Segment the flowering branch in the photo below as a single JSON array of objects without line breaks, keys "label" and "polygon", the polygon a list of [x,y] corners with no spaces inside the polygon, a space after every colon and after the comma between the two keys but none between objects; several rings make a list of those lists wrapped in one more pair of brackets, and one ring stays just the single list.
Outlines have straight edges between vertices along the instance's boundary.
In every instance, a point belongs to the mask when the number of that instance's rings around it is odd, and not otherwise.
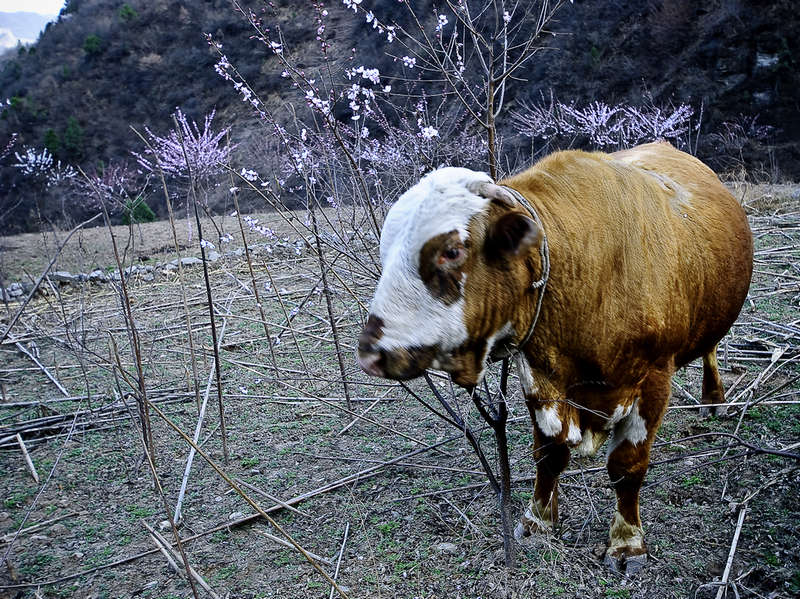
[{"label": "flowering branch", "polygon": [[26,147],[22,154],[14,152],[17,162],[11,166],[20,170],[23,175],[36,181],[44,182],[47,187],[51,187],[63,184],[76,177],[77,173],[72,166],[60,161],[54,162],[52,154],[44,147],[39,153],[35,148]]},{"label": "flowering branch", "polygon": [[612,105],[597,101],[581,106],[574,103],[566,104],[554,100],[552,93],[548,103],[544,99],[538,104],[521,103],[521,110],[511,111],[511,118],[522,135],[542,140],[547,143],[556,142],[560,139],[571,139],[570,146],[576,139],[596,148],[617,148],[635,145],[639,143],[663,139],[682,145],[683,139],[691,129],[690,122],[695,110],[684,104],[667,109],[654,106],[635,107],[624,104]]},{"label": "flowering branch", "polygon": [[146,172],[156,172],[160,167],[166,174],[185,179],[196,177],[198,181],[207,181],[222,171],[220,164],[228,162],[232,151],[236,146],[228,143],[227,136],[230,131],[230,126],[214,133],[212,127],[215,111],[205,116],[202,131],[195,121],[190,122],[184,113],[178,108],[173,116],[177,125],[164,136],[160,136],[145,128],[151,146],[142,153],[131,152],[139,164]]},{"label": "flowering branch", "polygon": [[18,135],[17,133],[12,133],[9,140],[4,148],[0,149],[0,162],[4,159],[10,154],[11,150],[16,142]]}]

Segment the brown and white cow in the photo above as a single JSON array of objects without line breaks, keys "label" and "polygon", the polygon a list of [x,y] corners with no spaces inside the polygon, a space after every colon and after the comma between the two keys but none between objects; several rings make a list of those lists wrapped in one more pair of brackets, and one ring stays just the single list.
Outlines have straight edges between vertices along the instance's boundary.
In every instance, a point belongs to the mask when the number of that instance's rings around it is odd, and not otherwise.
[{"label": "brown and white cow", "polygon": [[654,143],[611,154],[570,151],[556,153],[497,185],[486,174],[461,168],[444,168],[431,173],[400,197],[386,216],[380,242],[381,275],[366,325],[359,339],[358,362],[365,371],[380,378],[409,379],[429,368],[445,370],[461,386],[471,390],[480,382],[492,349],[517,345],[516,366],[533,423],[537,472],[533,497],[517,528],[519,537],[550,530],[558,517],[557,481],[574,448],[579,454],[593,454],[608,437],[607,470],[618,497],[605,558],[610,566],[632,573],[645,562],[647,553],[639,512],[639,491],[648,466],[650,447],[669,401],[673,372],[695,359],[703,357],[703,403],[720,403],[724,396],[716,360],[716,346],[737,317],[748,291],[752,268],[752,237],[742,208],[706,165],[666,143]]}]

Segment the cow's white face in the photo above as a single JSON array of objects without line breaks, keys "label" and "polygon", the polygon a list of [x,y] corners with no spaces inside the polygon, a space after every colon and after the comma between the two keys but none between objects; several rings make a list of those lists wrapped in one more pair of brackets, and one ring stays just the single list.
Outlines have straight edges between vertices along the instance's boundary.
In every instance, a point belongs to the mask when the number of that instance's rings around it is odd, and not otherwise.
[{"label": "cow's white face", "polygon": [[513,312],[508,305],[494,305],[510,301],[516,286],[523,293],[531,278],[523,274],[517,282],[508,281],[509,275],[519,275],[515,266],[525,268],[527,250],[539,240],[538,228],[506,190],[494,184],[488,175],[462,168],[443,168],[431,173],[400,197],[387,214],[381,236],[380,255],[383,271],[373,299],[367,324],[359,339],[359,364],[369,374],[395,379],[406,379],[418,376],[429,366],[450,372],[458,384],[469,387],[479,383],[492,342],[502,336],[513,334]]}]

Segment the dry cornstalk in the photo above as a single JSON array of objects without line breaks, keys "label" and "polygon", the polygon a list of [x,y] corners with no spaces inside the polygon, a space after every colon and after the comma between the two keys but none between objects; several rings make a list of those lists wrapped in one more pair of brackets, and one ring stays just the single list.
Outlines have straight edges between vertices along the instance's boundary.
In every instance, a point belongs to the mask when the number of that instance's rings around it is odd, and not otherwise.
[{"label": "dry cornstalk", "polygon": [[259,296],[258,286],[255,278],[250,251],[245,232],[238,201],[238,192],[233,194],[234,206],[242,239],[244,251],[252,286],[252,290],[260,315],[268,345],[273,366],[277,372],[277,362],[275,356],[272,338],[269,329],[264,309]]},{"label": "dry cornstalk", "polygon": [[[346,476],[300,495],[286,501],[291,506],[311,498],[337,489],[349,484],[367,479],[377,474],[383,469],[425,452],[431,448],[420,448],[387,461],[383,463]],[[105,564],[53,579],[31,583],[25,583],[0,587],[5,590],[18,590],[42,586],[52,586],[89,575],[102,570],[120,566],[157,553],[157,548],[128,556]],[[207,536],[219,531],[228,529],[255,521],[262,517],[261,512],[256,512],[233,521],[228,521],[181,540],[184,544]],[[462,437],[457,435],[436,443],[434,448],[456,440]],[[275,505],[264,511],[271,512],[283,509],[280,505]],[[533,477],[529,477],[521,480],[531,481]]]},{"label": "dry cornstalk", "polygon": [[180,574],[180,569],[174,560],[171,554],[163,544],[151,533],[149,535],[155,546],[160,551],[167,561],[169,566],[176,574]]},{"label": "dry cornstalk", "polygon": [[[191,447],[188,455],[184,473],[177,500],[173,517],[173,523],[177,524],[180,520],[181,514],[181,510],[195,453],[194,447]],[[216,361],[211,367],[209,374],[205,392],[202,401],[198,416],[197,422],[193,439],[195,444],[198,443],[204,420],[212,382],[216,369]],[[220,334],[219,340],[220,344],[224,338],[227,320],[223,319],[223,323]],[[230,309],[230,298],[226,309]]]},{"label": "dry cornstalk", "polygon": [[197,571],[186,562],[181,554],[174,552],[171,546],[162,535],[161,535],[145,522],[142,523],[156,542],[157,546],[163,553],[171,555],[172,559],[169,564],[177,569],[176,561],[181,563],[185,568],[189,575],[196,582],[214,599],[220,599],[219,597],[208,584],[203,577],[198,574]]},{"label": "dry cornstalk", "polygon": [[37,484],[39,483],[39,476],[34,465],[23,440],[19,433],[17,433],[16,438],[22,453],[23,457],[31,475]]},{"label": "dry cornstalk", "polygon": [[102,214],[111,239],[114,256],[120,275],[121,300],[126,328],[130,338],[130,342],[136,365],[138,389],[137,403],[142,424],[142,432],[147,452],[154,458],[152,434],[148,409],[147,392],[144,376],[144,371],[141,354],[141,345],[139,339],[139,332],[134,318],[122,259],[120,257],[108,210],[103,195],[97,188],[96,184],[79,168],[80,172],[96,194],[102,210]]},{"label": "dry cornstalk", "polygon": [[219,352],[219,346],[216,328],[214,303],[208,271],[208,261],[206,255],[206,245],[202,230],[202,226],[199,213],[195,174],[192,169],[185,145],[182,130],[175,115],[173,115],[173,120],[189,174],[190,188],[191,195],[200,246],[204,280],[210,319],[212,343],[213,348],[217,388],[218,406],[224,463],[228,464],[227,432],[226,428],[224,407],[222,395],[221,366]]},{"label": "dry cornstalk", "polygon": [[174,247],[178,260],[178,276],[185,319],[188,339],[193,376],[194,390],[198,411],[200,408],[199,385],[199,376],[197,371],[193,337],[192,325],[188,306],[185,286],[184,281],[182,260],[180,248],[177,238],[174,215],[172,205],[159,155],[154,149],[148,140],[143,137],[135,128],[131,126],[132,130],[146,145],[151,150],[151,154],[156,161],[162,185],[167,206]]},{"label": "dry cornstalk", "polygon": [[722,599],[727,589],[729,577],[737,547],[739,538],[747,511],[746,505],[742,505],[740,508],[737,523],[732,541],[731,546],[726,564],[718,590],[716,595],[716,599]]},{"label": "dry cornstalk", "polygon": [[[339,551],[335,569],[333,579],[337,581],[344,550],[348,539],[349,527],[349,521],[345,528],[342,544]],[[331,588],[329,595],[329,599],[333,599],[334,591],[334,587]]]},{"label": "dry cornstalk", "polygon": [[[416,444],[421,445],[424,447],[435,447],[435,445],[429,446],[422,441],[383,424],[375,420],[354,412],[351,410],[321,398],[317,398],[317,401],[323,404],[341,411],[356,418],[370,423],[380,428],[388,431]],[[436,450],[448,457],[452,457],[445,452],[440,450]]]},{"label": "dry cornstalk", "polygon": [[75,423],[78,418],[74,418],[70,432],[65,442],[62,446],[48,475],[43,484],[42,484],[32,502],[28,508],[22,521],[11,539],[5,552],[0,561],[0,565],[7,562],[9,556],[12,550],[14,543],[24,529],[25,524],[36,506],[40,498],[46,489],[55,472],[64,451],[71,438],[72,433],[75,429]]},{"label": "dry cornstalk", "polygon": [[[282,546],[291,549],[295,549],[292,544],[281,538],[262,530],[255,529],[253,532],[266,538]],[[316,561],[329,566],[333,565],[332,561],[312,552],[308,552],[308,555]]]},{"label": "dry cornstalk", "polygon": [[16,536],[28,534],[38,531],[47,526],[49,526],[67,518],[82,514],[84,512],[72,512],[50,519],[46,520],[22,529],[15,533],[8,533],[2,537],[0,537],[0,542],[6,543],[11,541]]},{"label": "dry cornstalk", "polygon": [[320,242],[320,237],[317,225],[316,213],[312,205],[310,208],[313,229],[323,286],[323,291],[325,298],[338,362],[341,376],[341,382],[346,400],[348,409],[352,409],[352,405],[346,371],[344,364],[337,326],[332,304],[331,291],[329,286],[326,272],[325,261]]},{"label": "dry cornstalk", "polygon": [[236,477],[235,479],[238,484],[274,502],[281,507],[305,517],[310,517],[310,514],[297,509],[259,488]]},{"label": "dry cornstalk", "polygon": [[30,352],[20,343],[14,340],[16,348],[33,361],[36,365],[59,390],[65,397],[69,397],[70,393],[66,390],[56,377],[52,375],[46,367]]},{"label": "dry cornstalk", "polygon": [[466,523],[466,524],[482,537],[486,539],[486,536],[481,529],[474,524],[461,509],[460,509],[452,502],[448,498],[443,496],[444,501],[453,508]]},{"label": "dry cornstalk", "polygon": [[[295,334],[295,330],[292,325],[292,319],[286,309],[282,296],[277,287],[267,264],[265,263],[264,265],[266,273],[269,279],[270,285],[274,292],[279,302],[279,304],[286,320],[286,327],[290,332],[302,364],[305,371],[308,372],[308,368],[302,351],[300,347]],[[281,337],[279,333],[278,338]]]}]

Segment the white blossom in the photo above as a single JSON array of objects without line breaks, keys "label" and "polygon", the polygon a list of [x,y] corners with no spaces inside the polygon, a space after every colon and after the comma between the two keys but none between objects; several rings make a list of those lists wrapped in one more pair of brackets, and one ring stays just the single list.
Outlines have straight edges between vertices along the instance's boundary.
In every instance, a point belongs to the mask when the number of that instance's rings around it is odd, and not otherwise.
[{"label": "white blossom", "polygon": [[241,173],[240,172],[241,177],[248,181],[252,182],[258,179],[258,174],[253,170],[242,168]]},{"label": "white blossom", "polygon": [[431,139],[440,135],[437,129],[431,126],[426,126],[421,128],[420,133],[423,137],[427,139]]}]

